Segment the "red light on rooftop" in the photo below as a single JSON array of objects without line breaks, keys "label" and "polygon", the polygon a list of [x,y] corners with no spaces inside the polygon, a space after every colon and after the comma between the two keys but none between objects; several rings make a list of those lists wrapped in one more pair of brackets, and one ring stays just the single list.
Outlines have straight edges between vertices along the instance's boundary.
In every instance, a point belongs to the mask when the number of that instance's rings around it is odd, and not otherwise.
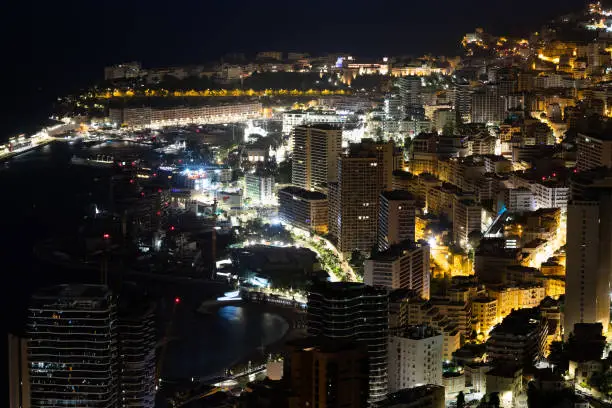
[{"label": "red light on rooftop", "polygon": [[157,177],[157,173],[153,173],[153,177]]},{"label": "red light on rooftop", "polygon": [[161,214],[160,210],[159,212],[158,210],[156,213],[157,216],[160,216]]},{"label": "red light on rooftop", "polygon": [[175,229],[174,225],[173,227],[172,225],[170,228],[171,231],[174,231]]},{"label": "red light on rooftop", "polygon": [[145,195],[145,193],[143,192],[141,192],[141,196],[144,197]]},{"label": "red light on rooftop", "polygon": [[132,179],[130,179],[130,183],[133,184],[134,182],[134,180]]},{"label": "red light on rooftop", "polygon": [[162,191],[161,187],[159,190],[158,188],[158,193],[161,193]]},{"label": "red light on rooftop", "polygon": [[107,233],[106,233],[104,234],[103,235],[103,239],[109,239],[110,237],[111,236]]},{"label": "red light on rooftop", "polygon": [[573,172],[576,173],[577,173],[577,169],[574,169]]},{"label": "red light on rooftop", "polygon": [[545,181],[546,179],[547,178],[543,176],[542,179],[542,181]]},{"label": "red light on rooftop", "polygon": [[181,300],[179,299],[181,298],[177,297],[174,299],[175,304],[179,304]]},{"label": "red light on rooftop", "polygon": [[552,176],[555,177],[557,176],[556,173],[553,173]]}]

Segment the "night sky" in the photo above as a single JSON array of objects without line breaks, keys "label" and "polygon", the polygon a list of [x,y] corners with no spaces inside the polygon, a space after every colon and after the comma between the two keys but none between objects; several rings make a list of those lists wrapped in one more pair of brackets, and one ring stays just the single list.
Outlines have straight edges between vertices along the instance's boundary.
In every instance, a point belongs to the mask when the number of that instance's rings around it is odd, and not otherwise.
[{"label": "night sky", "polygon": [[46,109],[53,97],[102,78],[104,65],[138,59],[146,66],[172,65],[205,62],[231,51],[254,52],[261,50],[301,51],[315,53],[330,51],[346,51],[357,55],[382,56],[386,54],[459,53],[458,45],[462,35],[478,26],[495,34],[520,34],[540,27],[542,23],[558,15],[582,8],[588,2],[581,0],[456,0],[420,1],[314,0],[292,1],[202,0],[144,1],[122,0],[48,1],[37,0],[10,2],[1,14],[0,21],[4,67],[8,72],[4,90],[16,96],[0,129],[0,138],[34,113]]}]

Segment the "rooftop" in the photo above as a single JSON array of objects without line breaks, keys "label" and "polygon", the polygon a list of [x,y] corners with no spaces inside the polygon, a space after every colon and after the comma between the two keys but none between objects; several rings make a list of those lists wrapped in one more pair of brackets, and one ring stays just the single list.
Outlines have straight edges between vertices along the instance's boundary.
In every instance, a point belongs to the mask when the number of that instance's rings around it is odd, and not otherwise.
[{"label": "rooftop", "polygon": [[60,285],[49,287],[40,290],[32,297],[36,299],[64,299],[68,298],[73,299],[104,299],[110,295],[110,291],[108,287],[104,285],[72,284],[64,284]]},{"label": "rooftop", "polygon": [[412,194],[407,191],[403,190],[394,190],[390,191],[382,191],[381,196],[385,197],[387,200],[392,201],[409,200],[413,200],[414,198]]},{"label": "rooftop", "polygon": [[321,192],[313,191],[306,190],[299,187],[289,186],[279,190],[279,193],[283,192],[289,194],[308,200],[326,200],[327,196]]},{"label": "rooftop", "polygon": [[386,399],[378,403],[378,407],[389,407],[404,403],[413,403],[420,399],[437,393],[444,398],[444,386],[429,384],[412,388],[404,389],[387,395]]},{"label": "rooftop", "polygon": [[413,251],[427,244],[416,243],[410,240],[406,240],[397,244],[391,245],[386,251],[376,253],[369,259],[375,261],[393,261],[397,259],[403,255],[408,251]]},{"label": "rooftop", "polygon": [[517,372],[521,371],[520,367],[515,366],[511,364],[505,364],[501,365],[497,365],[485,374],[498,377],[510,378],[514,378],[517,374]]}]

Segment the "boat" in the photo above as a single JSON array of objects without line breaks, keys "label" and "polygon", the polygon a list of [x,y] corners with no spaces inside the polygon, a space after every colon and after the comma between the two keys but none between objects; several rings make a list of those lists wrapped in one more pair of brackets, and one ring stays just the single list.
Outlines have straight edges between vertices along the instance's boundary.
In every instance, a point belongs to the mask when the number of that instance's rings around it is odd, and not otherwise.
[{"label": "boat", "polygon": [[115,164],[113,156],[97,155],[95,159],[93,158],[85,158],[74,156],[71,159],[71,164],[78,165],[90,166],[95,167],[111,167]]}]

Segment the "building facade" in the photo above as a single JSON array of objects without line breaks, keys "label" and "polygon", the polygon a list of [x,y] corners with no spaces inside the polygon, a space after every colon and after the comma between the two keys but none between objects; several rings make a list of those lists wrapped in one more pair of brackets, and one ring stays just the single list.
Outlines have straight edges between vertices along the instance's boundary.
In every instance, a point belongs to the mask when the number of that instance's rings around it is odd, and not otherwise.
[{"label": "building facade", "polygon": [[389,363],[388,373],[389,377],[389,392],[394,392],[404,389],[428,384],[443,385],[442,379],[443,345],[443,335],[428,326],[408,326],[400,329],[390,334],[389,339],[388,359]]},{"label": "building facade", "polygon": [[324,282],[314,285],[308,295],[308,308],[307,321],[309,335],[321,335],[334,339],[351,339],[366,345],[369,361],[369,393],[368,401],[372,403],[382,400],[388,391],[387,365],[388,333],[388,297],[385,289],[370,287],[362,284],[341,282],[331,283]]},{"label": "building facade", "polygon": [[398,190],[382,192],[380,196],[379,209],[377,238],[379,251],[384,251],[392,245],[399,243],[406,240],[415,240],[415,226],[416,208],[415,201],[412,195],[406,191]]},{"label": "building facade", "polygon": [[31,382],[31,407],[83,406],[105,408],[113,408],[119,406],[119,371],[118,329],[115,299],[106,286],[94,285],[63,285],[39,291],[33,296],[28,312],[28,363]]}]

